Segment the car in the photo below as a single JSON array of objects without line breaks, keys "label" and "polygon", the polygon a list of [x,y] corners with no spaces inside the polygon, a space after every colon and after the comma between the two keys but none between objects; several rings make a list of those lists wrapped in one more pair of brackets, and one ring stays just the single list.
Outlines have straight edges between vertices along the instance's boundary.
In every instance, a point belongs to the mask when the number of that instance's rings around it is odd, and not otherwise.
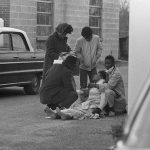
[{"label": "car", "polygon": [[136,150],[138,149],[143,150],[150,149],[150,116],[149,118],[150,112],[150,74],[149,76],[145,83],[142,91],[138,97],[135,104],[134,105],[131,109],[131,111],[129,114],[124,127],[123,130],[123,134],[121,139],[117,142],[115,146],[114,146],[109,149],[118,150]]},{"label": "car", "polygon": [[6,27],[0,27],[0,88],[4,87],[13,86],[19,86],[24,87],[24,89],[25,93],[30,94],[37,94],[39,90],[40,86],[43,69],[43,65],[45,53],[44,50],[34,50],[27,35],[25,31],[14,28]]}]

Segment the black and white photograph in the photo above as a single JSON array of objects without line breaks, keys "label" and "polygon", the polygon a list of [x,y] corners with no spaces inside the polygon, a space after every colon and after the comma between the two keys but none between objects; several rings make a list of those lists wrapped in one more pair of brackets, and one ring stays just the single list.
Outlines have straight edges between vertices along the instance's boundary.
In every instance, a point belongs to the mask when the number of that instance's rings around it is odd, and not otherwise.
[{"label": "black and white photograph", "polygon": [[150,121],[149,116],[150,100],[150,54],[150,0],[0,0],[0,150],[123,150],[150,149]]}]

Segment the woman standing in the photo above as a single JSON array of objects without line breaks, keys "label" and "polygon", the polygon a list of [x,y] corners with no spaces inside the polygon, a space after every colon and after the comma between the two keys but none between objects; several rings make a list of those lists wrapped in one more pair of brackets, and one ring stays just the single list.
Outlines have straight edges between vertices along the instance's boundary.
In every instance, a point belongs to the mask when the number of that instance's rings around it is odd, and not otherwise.
[{"label": "woman standing", "polygon": [[67,44],[67,39],[66,35],[69,34],[71,34],[73,30],[72,26],[66,23],[62,23],[60,24],[56,27],[56,28],[55,32],[51,34],[48,38],[46,42],[46,51],[44,63],[43,72],[43,80],[44,82],[47,71],[51,66],[53,63],[54,59],[58,59],[60,53],[63,52],[67,52],[71,51],[70,47]]}]

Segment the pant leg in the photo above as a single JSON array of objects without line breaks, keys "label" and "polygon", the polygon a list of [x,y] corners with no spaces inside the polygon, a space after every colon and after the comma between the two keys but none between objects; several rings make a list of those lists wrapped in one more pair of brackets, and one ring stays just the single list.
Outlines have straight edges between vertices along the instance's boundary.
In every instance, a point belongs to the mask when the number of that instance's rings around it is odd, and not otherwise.
[{"label": "pant leg", "polygon": [[110,107],[114,107],[114,104],[116,95],[114,91],[109,89],[105,90],[105,98],[109,106]]},{"label": "pant leg", "polygon": [[102,92],[100,96],[100,103],[99,107],[102,111],[104,109],[107,104],[107,102],[105,96],[105,92]]},{"label": "pant leg", "polygon": [[78,98],[78,96],[76,92],[70,92],[67,96],[65,100],[64,101],[60,103],[60,105],[66,108],[69,108]]},{"label": "pant leg", "polygon": [[41,88],[40,90],[40,94],[39,92],[40,96],[40,102],[43,104],[57,104],[57,100],[56,103],[53,99],[53,97],[54,97],[60,93],[61,90],[62,92],[63,88],[62,87],[58,87],[53,89],[46,87],[48,88]]},{"label": "pant leg", "polygon": [[87,77],[88,71],[81,69],[80,70],[80,88],[83,89],[81,88],[86,88],[87,86]]},{"label": "pant leg", "polygon": [[97,75],[97,71],[96,68],[94,68],[90,71],[88,71],[88,75],[89,77],[90,83],[93,82],[93,78],[96,73]]},{"label": "pant leg", "polygon": [[53,97],[52,101],[53,99],[53,104],[61,105],[63,107],[68,108],[77,100],[78,96],[77,92],[75,91],[69,91],[66,89],[61,90],[55,97]]}]

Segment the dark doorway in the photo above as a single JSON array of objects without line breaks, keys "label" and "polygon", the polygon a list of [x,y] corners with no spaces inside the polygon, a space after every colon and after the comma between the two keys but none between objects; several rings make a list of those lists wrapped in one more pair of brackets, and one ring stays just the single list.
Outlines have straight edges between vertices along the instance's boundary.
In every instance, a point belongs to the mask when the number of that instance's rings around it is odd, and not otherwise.
[{"label": "dark doorway", "polygon": [[119,41],[119,59],[126,60],[128,60],[128,37],[124,37],[126,38],[120,38]]}]

